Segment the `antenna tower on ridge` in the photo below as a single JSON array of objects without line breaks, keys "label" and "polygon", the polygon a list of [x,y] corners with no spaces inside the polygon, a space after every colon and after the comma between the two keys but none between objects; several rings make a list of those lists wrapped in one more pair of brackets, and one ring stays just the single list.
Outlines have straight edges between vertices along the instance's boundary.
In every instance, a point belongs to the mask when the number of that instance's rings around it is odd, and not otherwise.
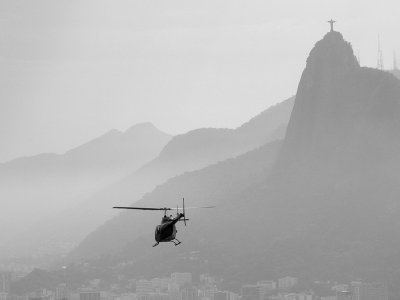
[{"label": "antenna tower on ridge", "polygon": [[380,35],[378,35],[378,52],[377,65],[377,69],[382,70],[384,70],[383,55],[382,49],[381,48],[381,44]]}]

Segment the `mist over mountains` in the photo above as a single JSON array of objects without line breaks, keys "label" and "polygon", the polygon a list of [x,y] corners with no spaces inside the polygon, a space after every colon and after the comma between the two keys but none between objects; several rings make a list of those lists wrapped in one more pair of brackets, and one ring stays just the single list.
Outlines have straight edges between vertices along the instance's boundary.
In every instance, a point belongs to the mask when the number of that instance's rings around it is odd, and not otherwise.
[{"label": "mist over mountains", "polygon": [[307,64],[300,81],[286,136],[282,143],[274,142],[240,156],[197,171],[184,174],[169,180],[141,199],[136,205],[174,205],[183,195],[191,205],[217,204],[218,208],[211,212],[190,212],[190,228],[180,229],[180,237],[185,243],[176,249],[164,244],[154,249],[150,248],[154,225],[160,216],[125,212],[103,225],[86,238],[69,258],[74,261],[90,259],[92,264],[112,268],[123,262],[130,262],[121,272],[128,272],[132,275],[146,274],[151,275],[167,273],[174,268],[194,271],[194,264],[187,259],[192,251],[200,251],[196,260],[205,263],[207,271],[223,275],[227,283],[280,276],[289,273],[304,278],[327,278],[380,280],[388,282],[394,289],[398,284],[395,274],[400,268],[399,249],[400,241],[395,238],[400,229],[399,187],[400,155],[400,81],[388,73],[373,69],[360,67],[349,44],[338,31],[328,32],[314,47],[307,60]]},{"label": "mist over mountains", "polygon": [[[38,239],[47,233],[42,230],[32,230],[34,224],[52,216],[76,205],[102,187],[120,179],[132,170],[138,168],[156,156],[172,137],[158,130],[150,123],[136,124],[125,132],[113,130],[89,142],[60,155],[54,154],[44,154],[32,157],[21,158],[0,165],[0,195],[3,205],[0,226],[4,228],[10,228],[14,230],[1,230],[0,235],[1,240],[15,239],[2,247],[0,253],[10,246],[14,255],[18,255],[18,251],[32,253],[33,249],[29,247],[19,247],[24,240],[36,238],[43,248],[43,239]],[[42,227],[51,228],[54,222],[44,223]],[[42,249],[45,253],[51,249]],[[29,231],[25,236],[20,234]],[[60,247],[68,247],[68,245],[60,245]],[[67,226],[64,230],[68,230]]]},{"label": "mist over mountains", "polygon": [[[169,179],[186,172],[197,170],[207,166],[239,155],[259,147],[270,141],[284,137],[286,128],[295,99],[292,97],[264,111],[236,129],[222,129],[208,128],[191,131],[185,134],[173,137],[161,152],[155,159],[119,181],[101,190],[87,200],[71,214],[75,216],[75,224],[79,224],[79,239],[82,239],[88,234],[99,226],[114,213],[110,208],[116,205],[129,205],[141,199],[141,197]],[[103,251],[116,246],[112,243],[105,243],[101,248],[97,245],[89,250],[89,256],[95,256]],[[171,201],[176,205],[176,198],[174,197],[166,201]],[[119,229],[128,234],[123,226]],[[67,215],[65,225],[70,221]]]},{"label": "mist over mountains", "polygon": [[[83,277],[87,269],[96,270],[96,276],[111,278],[124,274],[131,278],[163,276],[174,271],[187,271],[195,273],[208,273],[223,276],[226,288],[264,278],[277,278],[290,274],[305,280],[336,280],[341,282],[354,280],[381,281],[387,283],[392,293],[399,295],[400,241],[397,237],[400,227],[400,134],[400,80],[390,73],[360,66],[350,45],[339,32],[331,31],[318,41],[310,53],[298,86],[296,96],[266,111],[235,130],[221,129],[199,129],[172,138],[152,160],[115,183],[104,185],[76,209],[69,211],[74,217],[74,228],[68,227],[68,217],[60,217],[56,229],[67,225],[65,233],[77,232],[77,228],[93,229],[90,234],[75,235],[73,239],[84,239],[58,266],[68,264],[67,275],[78,274]],[[123,212],[105,222],[104,212],[114,205],[175,206],[184,196],[189,206],[218,205],[211,211],[188,211],[189,224],[187,228],[178,226],[178,237],[184,243],[177,248],[165,243],[152,249],[154,229],[161,216],[157,213]],[[38,274],[34,272],[14,286],[15,291],[22,291],[27,285],[31,288],[46,286]],[[56,284],[57,275],[55,270],[52,284]]]},{"label": "mist over mountains", "polygon": [[[187,133],[163,140],[164,144],[157,142],[154,126],[148,123],[135,126],[123,134],[115,130],[111,131],[102,137],[68,152],[60,158],[56,156],[60,161],[58,165],[53,161],[45,162],[32,158],[27,160],[31,164],[36,166],[46,176],[53,176],[52,170],[45,170],[44,165],[52,166],[55,170],[69,168],[73,170],[72,175],[76,177],[85,174],[89,177],[100,174],[114,178],[114,183],[110,180],[100,183],[88,193],[76,200],[75,205],[71,205],[66,209],[51,216],[38,221],[35,226],[30,226],[25,232],[14,237],[3,251],[10,253],[14,256],[40,255],[44,253],[64,253],[103,223],[117,213],[110,208],[117,204],[130,204],[139,199],[146,193],[169,178],[185,172],[192,171],[243,153],[256,148],[272,140],[278,139],[284,136],[289,118],[294,102],[292,97],[264,111],[236,129],[223,129],[207,128],[191,131]],[[156,144],[159,154],[152,150],[146,151],[145,147],[153,146],[151,143]],[[60,201],[57,197],[61,191],[57,190],[54,195],[54,206]],[[74,186],[70,186],[68,191],[62,191],[70,196],[71,191],[76,191]],[[136,131],[141,131],[141,139],[131,133]],[[142,139],[146,139],[147,134],[149,140],[141,146]],[[22,171],[16,174],[16,180],[22,175]],[[86,183],[79,179],[81,185]],[[41,194],[47,191],[44,187]],[[112,177],[116,172],[119,176]],[[27,166],[22,162],[21,167]],[[136,163],[132,163],[133,158]]]}]

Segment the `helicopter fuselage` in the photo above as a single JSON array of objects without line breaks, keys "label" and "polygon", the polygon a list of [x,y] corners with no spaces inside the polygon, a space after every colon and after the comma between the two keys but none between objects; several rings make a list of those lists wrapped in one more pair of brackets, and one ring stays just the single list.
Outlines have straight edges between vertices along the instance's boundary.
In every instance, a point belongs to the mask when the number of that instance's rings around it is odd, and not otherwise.
[{"label": "helicopter fuselage", "polygon": [[[185,211],[185,202],[183,197],[182,202],[182,207],[180,208],[177,205],[176,210],[176,218],[171,215],[168,218],[167,211],[173,210],[173,208],[167,207],[145,207],[123,206],[115,206],[112,208],[119,209],[137,210],[152,211],[164,211],[164,215],[161,221],[161,224],[156,226],[155,231],[155,238],[156,242],[153,247],[157,246],[161,242],[172,242],[176,246],[182,243],[176,238],[177,231],[176,228],[176,223],[179,221],[183,221],[185,226],[187,221],[190,220],[186,218]],[[216,206],[204,206],[202,207],[188,207],[191,208],[213,208]],[[179,208],[182,209],[182,213],[179,213]]]},{"label": "helicopter fuselage", "polygon": [[163,217],[162,222],[161,224],[156,226],[155,233],[155,239],[157,243],[164,242],[171,242],[175,240],[176,240],[176,235],[177,231],[175,226],[177,222],[181,220],[184,216],[184,214],[179,214],[174,218]]}]

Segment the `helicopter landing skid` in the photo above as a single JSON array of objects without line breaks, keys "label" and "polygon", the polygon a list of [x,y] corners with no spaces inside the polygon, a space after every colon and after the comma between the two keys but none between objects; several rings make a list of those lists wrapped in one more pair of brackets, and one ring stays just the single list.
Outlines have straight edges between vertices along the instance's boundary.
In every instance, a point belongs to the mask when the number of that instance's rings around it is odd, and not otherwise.
[{"label": "helicopter landing skid", "polygon": [[177,239],[175,239],[170,242],[174,243],[175,246],[177,246],[182,243]]},{"label": "helicopter landing skid", "polygon": [[[171,242],[176,246],[177,246],[182,243],[180,242],[182,241],[177,240],[179,239],[175,239],[170,241]],[[159,245],[159,242],[157,242],[151,247],[155,247]]]}]

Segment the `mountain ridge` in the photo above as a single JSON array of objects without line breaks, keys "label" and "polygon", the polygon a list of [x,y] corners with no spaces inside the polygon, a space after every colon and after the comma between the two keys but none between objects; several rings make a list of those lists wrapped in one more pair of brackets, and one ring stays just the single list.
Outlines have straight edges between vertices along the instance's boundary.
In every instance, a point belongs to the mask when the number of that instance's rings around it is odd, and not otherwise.
[{"label": "mountain ridge", "polygon": [[[39,246],[43,247],[44,242],[42,236],[48,237],[48,243],[73,245],[73,241],[79,241],[84,238],[86,234],[117,213],[109,208],[115,205],[128,205],[171,177],[177,176],[184,172],[195,170],[239,154],[263,144],[269,140],[269,134],[274,139],[281,137],[284,133],[291,109],[293,105],[293,97],[267,109],[247,122],[246,129],[240,130],[240,134],[236,133],[235,129],[218,129],[210,128],[194,130],[173,138],[160,152],[159,157],[151,161],[136,171],[132,170],[129,175],[108,185],[102,186],[79,205],[55,215],[43,222],[39,222],[19,240],[30,241],[30,247],[21,245],[20,249],[27,248],[31,249],[36,241],[42,240]],[[139,127],[150,129],[155,126],[148,123],[143,123],[125,130],[125,135],[132,133]],[[121,133],[113,130],[105,134],[114,139],[121,139]],[[95,142],[84,146],[74,152],[86,151],[99,143]],[[168,154],[168,146],[172,143],[172,156]],[[242,145],[245,140],[251,140],[248,144]],[[13,242],[13,244],[20,246],[21,242]],[[50,227],[46,226],[49,222],[54,225]],[[192,146],[192,141],[196,142],[196,147]],[[230,141],[229,145],[220,141]],[[269,112],[274,109],[274,116]],[[81,165],[88,165],[87,160]],[[72,218],[74,219],[74,223],[70,224]]]},{"label": "mountain ridge", "polygon": [[[286,122],[289,117],[294,101],[294,96],[284,101],[267,109],[253,118],[248,122],[236,129],[212,129],[208,128],[191,131],[186,134],[177,136],[163,149],[158,157],[138,170],[138,171],[127,177],[117,185],[97,196],[92,200],[103,203],[105,207],[130,205],[155,188],[168,180],[185,173],[194,171],[243,154],[259,147],[268,142],[269,140],[282,138],[285,130],[282,130],[282,126],[286,128]],[[84,253],[93,253],[106,248],[95,246],[89,251]],[[119,199],[117,203],[110,203],[109,198]],[[179,153],[186,150],[188,154],[181,156]],[[271,117],[271,109],[274,113],[272,120],[268,119]],[[193,139],[196,142],[194,147],[192,143]],[[178,149],[177,153],[174,149]],[[195,149],[192,151],[187,149]],[[174,155],[170,155],[171,151]],[[278,134],[275,133],[279,130]]]},{"label": "mountain ridge", "polygon": [[[171,205],[183,196],[194,205],[215,204],[217,208],[208,212],[190,212],[190,228],[178,232],[183,245],[171,248],[167,243],[151,249],[153,229],[160,216],[150,215],[134,215],[127,211],[107,223],[86,238],[70,257],[74,261],[84,261],[91,266],[114,272],[122,272],[131,278],[154,277],[176,271],[203,272],[224,277],[224,286],[228,287],[265,278],[277,278],[288,274],[306,280],[332,280],[340,282],[361,279],[385,282],[394,300],[400,295],[398,271],[400,267],[400,240],[396,238],[400,228],[400,150],[400,81],[385,72],[359,67],[349,43],[345,41],[340,33],[330,31],[311,51],[297,90],[295,104],[283,142],[272,142],[242,155],[208,167],[172,178],[144,196],[139,204],[156,205],[163,203]],[[198,254],[194,262],[187,258],[194,250]]]},{"label": "mountain ridge", "polygon": [[[145,125],[138,125],[134,131],[128,131],[124,133],[114,130],[108,132],[68,151],[63,154],[42,154],[31,157],[25,157],[0,165],[0,194],[5,203],[4,212],[8,214],[0,221],[3,226],[12,226],[15,232],[19,232],[18,238],[4,232],[1,239],[13,241],[6,243],[7,247],[11,247],[31,238],[31,233],[22,238],[25,230],[32,230],[35,224],[43,218],[73,206],[89,196],[100,188],[117,180],[132,169],[135,169],[155,157],[170,139],[170,135],[160,131],[153,126]],[[30,247],[17,247],[18,250],[6,251],[3,246],[1,251],[16,253],[24,249],[29,249],[33,251]],[[21,210],[22,205],[25,209]]]},{"label": "mountain ridge", "polygon": [[[185,174],[173,181],[169,181],[146,196],[146,203],[160,203],[160,195],[178,198],[179,191],[183,190],[193,198],[194,205],[209,204],[207,199],[201,199],[198,194],[212,195],[216,195],[213,202],[219,209],[207,215],[207,223],[202,222],[201,213],[193,213],[194,221],[189,231],[182,233],[183,240],[188,239],[189,244],[175,251],[170,250],[167,245],[154,254],[144,254],[137,235],[119,240],[120,249],[108,252],[115,261],[133,261],[134,267],[129,271],[132,276],[139,276],[143,272],[151,276],[161,269],[184,264],[183,253],[195,249],[200,251],[200,259],[209,261],[209,266],[214,264],[213,273],[226,277],[226,283],[273,276],[282,276],[288,273],[311,280],[316,278],[341,279],[365,278],[387,282],[393,290],[396,286],[396,274],[399,264],[388,265],[386,258],[392,262],[399,257],[398,249],[400,244],[393,236],[400,228],[399,182],[400,156],[398,151],[400,115],[400,81],[385,72],[359,67],[350,46],[338,32],[330,32],[311,51],[299,85],[296,100],[282,148],[270,162],[269,168],[262,169],[252,177],[252,165],[243,175],[247,180],[246,185],[241,186],[240,173],[230,172],[228,176],[217,167]],[[98,232],[105,244],[107,235],[112,235],[115,229],[106,226]],[[196,173],[202,175],[190,185],[185,181]],[[245,155],[230,162],[239,161],[245,165],[249,157]],[[147,263],[157,257],[157,267],[153,268]],[[132,220],[121,228],[136,228]],[[204,187],[202,183],[214,180],[216,185]],[[226,184],[218,187],[218,180],[227,180]],[[126,250],[121,246],[126,241]]]}]

